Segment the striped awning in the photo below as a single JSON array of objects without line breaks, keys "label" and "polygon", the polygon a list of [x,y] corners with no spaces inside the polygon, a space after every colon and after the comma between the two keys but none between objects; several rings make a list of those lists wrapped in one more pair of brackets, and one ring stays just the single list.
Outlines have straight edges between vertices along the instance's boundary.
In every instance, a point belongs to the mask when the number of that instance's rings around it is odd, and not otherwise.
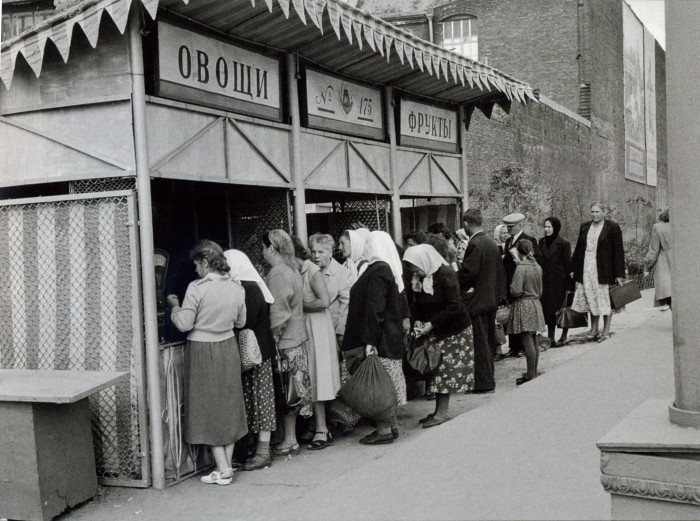
[{"label": "striped awning", "polygon": [[[530,86],[497,70],[459,55],[423,40],[384,21],[339,0],[263,0],[270,12],[280,9],[288,21],[291,16],[297,17],[306,27],[311,22],[322,36],[332,30],[339,41],[343,40],[360,49],[379,55],[388,62],[396,61],[405,66],[457,87],[494,93],[502,93],[509,100],[523,102],[536,99]],[[80,27],[93,47],[97,45],[101,18],[106,12],[123,35],[125,29],[132,0],[85,0],[74,7],[61,12],[25,33],[2,44],[0,51],[0,80],[10,89],[18,55],[22,55],[36,75],[40,77],[47,40],[52,40],[65,62],[70,58],[71,39],[76,25]],[[134,0],[140,3],[154,20],[160,5],[175,11],[174,5],[190,4],[189,0]],[[229,2],[234,12],[237,4],[249,4],[255,8],[255,0],[218,0],[216,8],[220,10],[222,2]],[[189,7],[205,8],[213,3],[198,0]]]}]

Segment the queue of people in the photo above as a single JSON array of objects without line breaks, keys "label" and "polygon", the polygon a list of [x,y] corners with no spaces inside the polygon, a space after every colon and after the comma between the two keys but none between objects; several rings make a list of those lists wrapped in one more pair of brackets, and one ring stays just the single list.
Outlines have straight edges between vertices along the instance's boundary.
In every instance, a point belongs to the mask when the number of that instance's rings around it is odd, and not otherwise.
[{"label": "queue of people", "polygon": [[[271,230],[261,236],[261,250],[269,269],[264,279],[242,251],[224,250],[213,241],[200,241],[189,254],[199,278],[188,285],[182,305],[176,295],[167,296],[173,324],[188,335],[185,353],[184,438],[187,443],[209,445],[217,468],[200,480],[206,484],[230,485],[236,466],[249,472],[271,466],[274,456],[290,457],[299,453],[304,442],[311,451],[333,446],[332,424],[347,433],[362,417],[337,396],[367,358],[374,356],[388,383],[378,394],[394,405],[380,416],[366,418],[377,427],[359,442],[368,445],[389,444],[399,437],[397,409],[407,402],[406,343],[422,339],[427,348],[439,353],[439,362],[425,378],[427,395],[435,399],[434,411],[417,421],[426,429],[448,422],[450,397],[453,393],[491,393],[495,391],[494,364],[501,358],[496,330],[499,306],[508,305],[507,319],[500,319],[508,335],[509,356],[525,355],[527,371],[515,381],[518,386],[538,377],[539,351],[536,335],[547,331],[551,348],[568,343],[568,329],[555,341],[556,313],[573,293],[573,310],[592,315],[588,338],[601,342],[610,337],[611,308],[607,288],[624,277],[624,255],[619,225],[605,218],[602,204],[591,205],[591,221],[582,224],[573,254],[570,243],[560,235],[561,223],[555,216],[543,221],[544,236],[538,241],[524,232],[524,214],[508,214],[492,234],[484,231],[481,210],[471,208],[463,214],[463,227],[454,234],[442,224],[432,225],[427,232],[413,231],[404,238],[405,251],[384,231],[371,231],[360,224],[342,232],[337,245],[343,263],[333,257],[337,242],[328,234],[309,236],[309,246],[281,229]],[[255,335],[261,361],[243,373],[237,333],[245,330]],[[234,463],[233,445],[247,434],[255,440]],[[666,262],[655,250],[649,254],[648,264]],[[663,230],[659,226],[659,249],[663,249]],[[599,330],[599,316],[604,318],[603,331]]]}]

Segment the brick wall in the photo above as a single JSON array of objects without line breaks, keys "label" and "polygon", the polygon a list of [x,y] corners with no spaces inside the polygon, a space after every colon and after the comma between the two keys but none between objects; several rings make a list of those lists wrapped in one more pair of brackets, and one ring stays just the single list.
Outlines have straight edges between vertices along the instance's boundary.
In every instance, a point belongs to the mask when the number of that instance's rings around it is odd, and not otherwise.
[{"label": "brick wall", "polygon": [[[590,127],[543,104],[513,105],[510,116],[495,107],[491,121],[475,110],[468,134],[469,180],[474,203],[488,201],[489,182],[495,173],[509,166],[521,167],[527,175],[532,200],[537,202],[530,224],[535,235],[542,236],[540,221],[551,213],[561,217],[566,235],[573,239],[580,223],[588,218],[588,206],[598,199],[612,207],[612,217],[621,224],[626,238],[646,235],[658,208],[667,207],[667,166],[665,104],[665,60],[663,50],[657,46],[656,61],[657,91],[658,189],[627,180],[624,176],[625,158],[622,2],[614,0],[459,0],[423,2],[413,11],[401,11],[405,0],[369,0],[364,7],[380,17],[383,10],[390,10],[393,22],[402,14],[411,17],[411,25],[402,27],[425,38],[428,31],[427,15],[433,13],[435,44],[442,41],[441,21],[456,16],[475,16],[478,22],[479,58],[487,57],[490,66],[529,83],[547,97],[575,113],[580,109],[580,84],[590,84]],[[505,209],[490,199],[486,214],[489,226],[496,225]],[[650,207],[638,201],[650,201]]]}]

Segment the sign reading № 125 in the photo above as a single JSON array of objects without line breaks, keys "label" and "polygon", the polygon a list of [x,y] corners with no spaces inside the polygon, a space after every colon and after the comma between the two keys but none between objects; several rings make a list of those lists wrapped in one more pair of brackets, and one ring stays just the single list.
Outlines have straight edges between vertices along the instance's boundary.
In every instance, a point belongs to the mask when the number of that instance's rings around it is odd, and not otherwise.
[{"label": "sign reading \u2116 125", "polygon": [[221,96],[276,109],[280,109],[280,83],[279,64],[277,60],[241,48],[222,41],[195,33],[160,21],[158,27],[159,77],[160,81],[211,93]]},{"label": "sign reading \u2116 125", "polygon": [[379,89],[369,87],[306,69],[306,88],[307,108],[310,126],[314,126],[334,130],[342,130],[374,137],[383,137],[383,126],[381,93]]},{"label": "sign reading \u2116 125", "polygon": [[457,111],[439,108],[428,104],[402,99],[401,104],[400,134],[402,145],[415,145],[453,151],[457,150],[458,134],[458,129],[457,125],[458,115]]}]

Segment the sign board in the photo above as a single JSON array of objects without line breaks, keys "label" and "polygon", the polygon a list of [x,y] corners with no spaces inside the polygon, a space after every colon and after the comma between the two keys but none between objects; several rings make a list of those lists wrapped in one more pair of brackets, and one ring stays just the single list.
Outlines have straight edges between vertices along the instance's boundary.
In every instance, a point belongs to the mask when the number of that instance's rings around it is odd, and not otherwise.
[{"label": "sign board", "polygon": [[218,39],[206,36],[163,22],[158,22],[158,95],[249,114],[281,119],[280,65],[278,60],[239,47]]},{"label": "sign board", "polygon": [[342,132],[378,139],[384,139],[384,132],[382,102],[382,94],[381,90],[307,69],[306,74],[306,104],[308,123],[310,127],[333,131]]},{"label": "sign board", "polygon": [[400,129],[399,133],[401,145],[416,146],[452,152],[458,152],[458,111],[438,107],[425,103],[402,99],[400,107]]}]

